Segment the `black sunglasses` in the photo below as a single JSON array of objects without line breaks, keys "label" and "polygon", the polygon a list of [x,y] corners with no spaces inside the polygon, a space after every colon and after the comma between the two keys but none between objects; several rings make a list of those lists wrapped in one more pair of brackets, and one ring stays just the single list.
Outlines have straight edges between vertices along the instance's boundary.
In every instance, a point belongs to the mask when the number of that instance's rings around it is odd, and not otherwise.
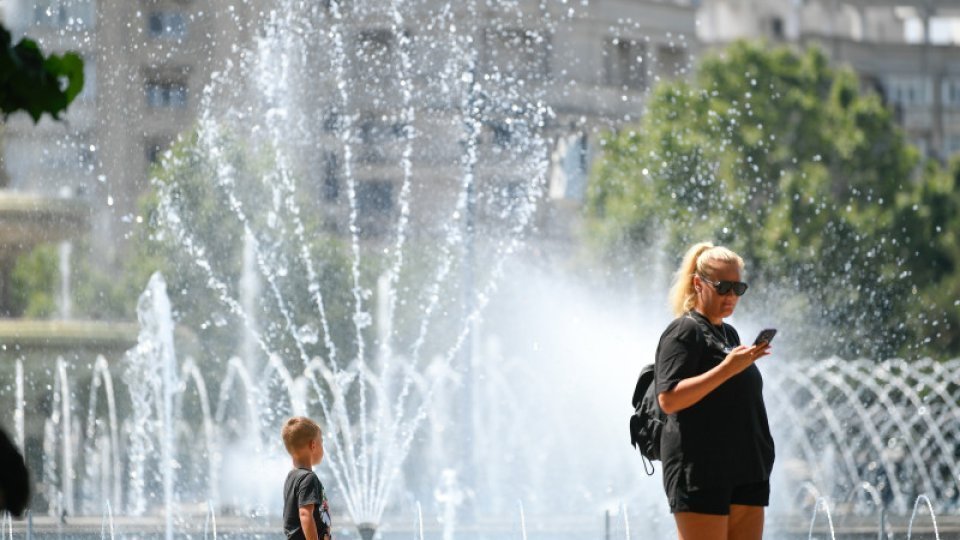
[{"label": "black sunglasses", "polygon": [[732,291],[737,296],[743,296],[748,288],[748,283],[737,281],[717,281],[715,282],[708,279],[701,275],[701,280],[713,286],[720,295],[727,295]]}]

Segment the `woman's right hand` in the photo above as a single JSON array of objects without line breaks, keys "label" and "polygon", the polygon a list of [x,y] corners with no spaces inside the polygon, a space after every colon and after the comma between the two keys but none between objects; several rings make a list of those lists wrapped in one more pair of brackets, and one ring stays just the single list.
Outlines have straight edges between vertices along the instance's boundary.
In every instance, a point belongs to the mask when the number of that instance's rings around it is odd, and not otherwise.
[{"label": "woman's right hand", "polygon": [[770,343],[762,343],[762,344],[749,346],[741,345],[733,349],[724,359],[722,363],[731,369],[734,375],[740,373],[754,363],[758,359],[771,353]]}]

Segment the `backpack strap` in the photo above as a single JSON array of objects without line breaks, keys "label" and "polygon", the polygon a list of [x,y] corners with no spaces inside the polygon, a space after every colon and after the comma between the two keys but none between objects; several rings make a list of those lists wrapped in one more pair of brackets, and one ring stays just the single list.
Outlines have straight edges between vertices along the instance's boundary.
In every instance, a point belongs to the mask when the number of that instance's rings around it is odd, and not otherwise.
[{"label": "backpack strap", "polygon": [[641,453],[641,457],[644,467],[645,472],[648,476],[652,476],[654,474],[655,470],[653,463],[650,461]]}]

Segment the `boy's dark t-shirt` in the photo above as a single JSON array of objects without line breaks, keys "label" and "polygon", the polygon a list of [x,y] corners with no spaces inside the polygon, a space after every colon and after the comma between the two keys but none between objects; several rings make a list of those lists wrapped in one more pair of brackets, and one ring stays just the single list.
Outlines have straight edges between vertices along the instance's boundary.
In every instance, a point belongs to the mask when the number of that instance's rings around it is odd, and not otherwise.
[{"label": "boy's dark t-shirt", "polygon": [[324,540],[329,537],[330,531],[329,509],[322,483],[311,469],[295,468],[288,474],[284,486],[284,508],[283,512],[284,528],[288,540],[315,540],[306,538],[300,522],[299,513],[299,507],[314,504],[313,518],[317,528],[319,539]]},{"label": "boy's dark t-shirt", "polygon": [[[774,447],[762,395],[762,376],[756,365],[751,366],[728,380],[693,406],[668,416],[661,438],[661,450],[665,485],[672,486],[682,483],[691,488],[700,488],[743,485],[768,480],[774,460]],[[740,344],[740,337],[731,325],[714,326],[701,314],[691,311],[673,321],[662,335],[656,357],[655,381],[657,393],[669,391],[681,380],[705,373],[722,362],[728,351]]]}]

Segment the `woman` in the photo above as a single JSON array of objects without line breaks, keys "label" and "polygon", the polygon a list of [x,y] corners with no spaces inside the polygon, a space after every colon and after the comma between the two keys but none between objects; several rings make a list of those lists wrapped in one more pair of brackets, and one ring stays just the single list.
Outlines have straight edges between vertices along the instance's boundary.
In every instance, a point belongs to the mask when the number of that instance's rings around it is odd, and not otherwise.
[{"label": "woman", "polygon": [[702,242],[687,251],[670,292],[670,302],[677,318],[667,327],[660,340],[656,356],[655,379],[658,401],[667,418],[660,440],[664,487],[677,525],[679,540],[758,540],[762,537],[765,507],[769,499],[769,478],[774,458],[774,448],[762,396],[762,377],[754,362],[771,352],[768,343],[743,347],[735,329],[722,321],[731,315],[748,285],[740,280],[744,261],[729,249]]}]

